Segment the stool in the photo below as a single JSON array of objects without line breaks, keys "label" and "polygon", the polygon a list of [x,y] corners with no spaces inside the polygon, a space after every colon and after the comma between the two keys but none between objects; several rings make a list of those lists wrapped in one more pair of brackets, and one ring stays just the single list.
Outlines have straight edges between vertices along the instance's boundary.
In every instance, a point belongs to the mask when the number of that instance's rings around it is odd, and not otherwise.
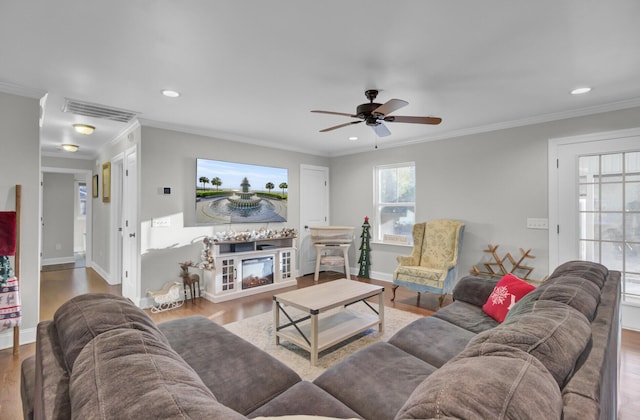
[{"label": "stool", "polygon": [[[319,278],[319,274],[320,266],[329,266],[333,267],[338,266],[344,266],[345,278],[350,278],[348,255],[348,250],[350,246],[350,243],[343,243],[339,244],[314,244],[316,251],[316,263],[314,277],[314,281],[317,282]],[[325,252],[329,252],[335,250],[341,250],[343,255],[329,254],[325,254]]]},{"label": "stool", "polygon": [[193,301],[196,297],[197,294],[200,298],[199,274],[188,274],[182,276],[185,300],[187,300],[187,287],[191,288],[190,289],[191,300]]}]

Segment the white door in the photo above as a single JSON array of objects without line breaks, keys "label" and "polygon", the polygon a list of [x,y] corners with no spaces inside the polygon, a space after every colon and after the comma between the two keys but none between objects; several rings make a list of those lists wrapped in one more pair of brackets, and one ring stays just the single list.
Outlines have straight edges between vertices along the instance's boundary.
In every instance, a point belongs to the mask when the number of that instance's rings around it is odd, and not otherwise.
[{"label": "white door", "polygon": [[623,279],[623,291],[626,300],[640,298],[640,130],[625,130],[620,132],[603,133],[595,135],[551,140],[549,149],[551,166],[549,180],[550,227],[556,231],[550,230],[550,269],[566,261],[577,259],[599,262],[613,270],[621,271]]},{"label": "white door", "polygon": [[138,258],[139,254],[138,219],[138,191],[137,168],[137,152],[135,147],[125,152],[124,163],[123,192],[122,221],[122,295],[130,299],[135,303],[139,305],[141,301]]},{"label": "white door", "polygon": [[315,263],[316,253],[311,240],[309,227],[318,226],[327,226],[329,223],[329,169],[325,167],[306,165],[300,165],[300,224],[298,244],[300,265],[300,276],[315,272]]}]

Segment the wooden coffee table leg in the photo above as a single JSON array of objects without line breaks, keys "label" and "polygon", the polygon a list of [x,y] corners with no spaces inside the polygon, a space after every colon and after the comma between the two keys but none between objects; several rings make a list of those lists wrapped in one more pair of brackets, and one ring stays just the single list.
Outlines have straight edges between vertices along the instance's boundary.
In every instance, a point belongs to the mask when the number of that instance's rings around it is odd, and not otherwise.
[{"label": "wooden coffee table leg", "polygon": [[384,289],[378,294],[379,300],[379,310],[378,308],[379,316],[379,331],[383,333],[384,327],[384,300],[383,295]]},{"label": "wooden coffee table leg", "polygon": [[310,361],[312,366],[316,366],[318,359],[318,312],[312,311],[311,314],[311,329],[310,338],[311,342],[310,357]]},{"label": "wooden coffee table leg", "polygon": [[280,338],[278,334],[279,320],[279,307],[278,303],[276,299],[274,299],[273,302],[273,321],[275,340],[276,345],[279,345],[280,341]]}]

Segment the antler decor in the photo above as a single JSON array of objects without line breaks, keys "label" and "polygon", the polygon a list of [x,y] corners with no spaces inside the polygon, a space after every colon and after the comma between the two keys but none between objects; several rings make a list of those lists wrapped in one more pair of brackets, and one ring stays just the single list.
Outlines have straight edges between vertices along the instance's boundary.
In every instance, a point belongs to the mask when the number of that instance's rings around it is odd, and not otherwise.
[{"label": "antler decor", "polygon": [[[521,279],[529,281],[540,282],[546,280],[546,276],[541,280],[537,280],[529,279],[529,276],[534,269],[534,267],[527,266],[523,264],[524,260],[528,258],[532,259],[536,257],[530,254],[531,249],[526,250],[519,248],[521,255],[517,262],[512,255],[508,251],[502,259],[497,252],[499,245],[488,244],[488,249],[484,250],[484,252],[492,254],[493,262],[484,262],[483,264],[486,271],[481,271],[475,264],[470,271],[471,274],[476,275],[486,275],[495,278],[499,278],[509,273],[517,275]],[[505,261],[509,262],[511,266],[511,270],[507,270],[505,266]]]}]

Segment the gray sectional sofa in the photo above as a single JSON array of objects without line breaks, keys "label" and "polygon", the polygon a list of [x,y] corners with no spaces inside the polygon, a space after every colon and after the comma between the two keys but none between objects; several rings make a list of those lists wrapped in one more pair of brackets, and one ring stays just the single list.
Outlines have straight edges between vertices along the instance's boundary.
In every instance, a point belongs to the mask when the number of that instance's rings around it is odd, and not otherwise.
[{"label": "gray sectional sofa", "polygon": [[25,418],[48,419],[128,419],[234,419],[291,415],[310,415],[340,418],[394,419],[415,418],[516,419],[614,419],[616,415],[616,394],[620,324],[620,274],[593,263],[574,261],[559,266],[546,282],[517,303],[500,325],[481,310],[497,281],[467,276],[460,280],[453,293],[454,302],[432,316],[421,318],[399,331],[388,341],[370,345],[328,370],[312,382],[304,381],[284,364],[202,316],[189,317],[155,325],[148,316],[125,299],[105,294],[87,294],[72,299],[59,309],[52,320],[39,323],[35,356],[22,365],[22,394]]}]

